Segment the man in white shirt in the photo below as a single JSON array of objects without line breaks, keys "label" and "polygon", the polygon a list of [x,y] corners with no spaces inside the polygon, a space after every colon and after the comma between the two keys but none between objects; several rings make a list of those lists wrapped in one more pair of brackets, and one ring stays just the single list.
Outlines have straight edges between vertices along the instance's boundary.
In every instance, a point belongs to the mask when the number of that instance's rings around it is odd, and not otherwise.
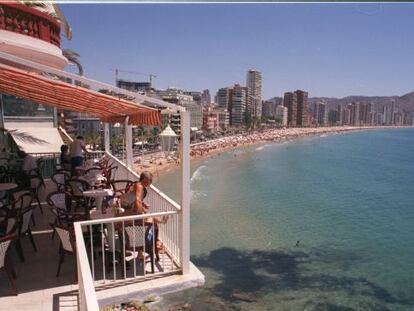
[{"label": "man in white shirt", "polygon": [[83,152],[88,153],[84,143],[83,138],[82,136],[77,136],[75,140],[72,143],[70,149],[71,164],[72,168],[73,169],[78,166],[82,166],[83,162]]}]

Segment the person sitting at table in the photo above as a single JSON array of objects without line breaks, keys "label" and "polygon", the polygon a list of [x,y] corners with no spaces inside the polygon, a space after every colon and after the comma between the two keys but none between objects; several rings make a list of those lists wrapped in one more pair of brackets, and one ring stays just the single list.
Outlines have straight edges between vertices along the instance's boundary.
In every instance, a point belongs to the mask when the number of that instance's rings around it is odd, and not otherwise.
[{"label": "person sitting at table", "polygon": [[63,144],[60,148],[61,152],[60,157],[60,163],[62,167],[62,168],[67,169],[71,164],[71,160],[69,152],[69,149],[67,145]]},{"label": "person sitting at table", "polygon": [[71,143],[70,150],[70,158],[72,170],[79,166],[82,166],[83,162],[83,153],[84,151],[86,155],[88,152],[85,145],[83,137],[80,135],[76,137],[76,139]]},{"label": "person sitting at table", "polygon": [[[145,171],[140,174],[140,180],[134,183],[130,188],[121,198],[121,207],[125,209],[125,211],[122,216],[138,214],[144,214],[148,212],[149,206],[143,201],[147,194],[147,188],[152,184],[153,175],[149,172]],[[162,243],[158,238],[158,224],[164,224],[168,221],[168,216],[164,216],[161,218],[157,217],[153,217],[145,219],[145,221],[135,221],[135,225],[141,225],[145,222],[155,224],[155,229],[156,245],[157,249],[161,249],[163,247]],[[142,253],[143,252],[139,251],[139,258],[142,258]],[[157,255],[157,261],[158,259],[158,253]]]},{"label": "person sitting at table", "polygon": [[121,196],[121,207],[125,209],[126,213],[131,214],[143,214],[147,212],[150,207],[143,201],[147,194],[147,188],[152,182],[153,175],[149,172],[142,172],[139,181],[134,183],[127,191],[124,195]]}]

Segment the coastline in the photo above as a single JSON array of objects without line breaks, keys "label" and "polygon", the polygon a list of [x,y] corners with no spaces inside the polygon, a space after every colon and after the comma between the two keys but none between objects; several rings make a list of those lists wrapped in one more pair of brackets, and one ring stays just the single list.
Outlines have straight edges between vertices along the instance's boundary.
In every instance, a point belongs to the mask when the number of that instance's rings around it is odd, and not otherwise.
[{"label": "coastline", "polygon": [[[205,159],[209,157],[240,148],[268,143],[274,143],[294,140],[312,136],[327,134],[335,134],[359,131],[370,130],[405,128],[413,128],[410,126],[395,126],[371,127],[363,126],[359,127],[351,126],[342,126],[338,127],[299,128],[270,129],[262,132],[246,133],[221,138],[190,145],[190,158],[192,162]],[[134,171],[138,173],[144,170],[151,172],[157,178],[180,167],[178,158],[174,157],[165,157],[161,152],[149,157],[144,157],[144,159],[138,163],[134,163]]]}]

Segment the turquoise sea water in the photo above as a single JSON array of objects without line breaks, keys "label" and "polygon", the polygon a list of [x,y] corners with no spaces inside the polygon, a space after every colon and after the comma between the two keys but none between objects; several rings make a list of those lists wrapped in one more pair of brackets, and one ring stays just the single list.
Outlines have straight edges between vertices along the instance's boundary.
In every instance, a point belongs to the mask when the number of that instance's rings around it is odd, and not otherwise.
[{"label": "turquoise sea water", "polygon": [[[158,307],[162,309],[180,302],[192,303],[192,310],[414,310],[414,129],[386,129],[307,138],[295,141],[239,149],[194,164],[192,173],[191,230],[192,261],[206,274],[206,287],[199,289],[193,289],[164,297]],[[177,172],[162,177],[156,182],[161,189],[178,200]]]}]

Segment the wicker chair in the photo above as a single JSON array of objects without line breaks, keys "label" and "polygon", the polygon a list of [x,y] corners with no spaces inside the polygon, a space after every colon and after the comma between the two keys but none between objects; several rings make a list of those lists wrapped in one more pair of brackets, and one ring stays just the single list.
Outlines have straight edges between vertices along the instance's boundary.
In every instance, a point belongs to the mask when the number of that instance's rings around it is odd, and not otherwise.
[{"label": "wicker chair", "polygon": [[[132,258],[137,255],[133,254],[138,251],[138,253],[140,252],[149,254],[151,266],[151,273],[154,273],[155,258],[158,258],[158,254],[156,254],[156,239],[158,234],[157,229],[155,225],[143,225],[141,221],[136,221],[136,224],[132,226],[124,226],[125,234],[125,249],[130,252],[132,252]],[[144,269],[145,267],[145,259],[144,261]],[[127,258],[123,258],[124,261]]]},{"label": "wicker chair", "polygon": [[16,285],[14,280],[16,279],[16,274],[12,264],[9,258],[7,253],[10,245],[11,245],[11,242],[17,237],[14,235],[8,235],[0,238],[0,270],[5,270],[7,276],[10,284],[13,289],[15,295],[19,294],[18,293]]},{"label": "wicker chair", "polygon": [[[55,220],[53,224],[50,224],[52,227],[54,229],[57,225],[61,226],[70,227],[74,222],[83,220],[87,220],[87,214],[80,212],[72,212],[71,209],[72,197],[71,193],[61,190],[60,191],[56,191],[49,194],[46,200],[49,206],[50,210],[55,217]],[[52,231],[52,239],[54,238],[55,230]]]},{"label": "wicker chair", "polygon": [[[75,255],[76,245],[75,247],[74,235],[72,230],[66,227],[57,226],[54,228],[58,235],[61,241],[59,249],[59,254],[60,254],[56,277],[59,277],[62,263],[64,262],[65,255],[67,254],[71,255]],[[75,265],[74,269],[75,273],[75,280],[77,279],[76,268],[76,259],[75,261]]]},{"label": "wicker chair", "polygon": [[35,252],[37,252],[37,248],[31,231],[30,222],[32,215],[34,207],[30,206],[19,212],[17,216],[19,225],[18,226],[18,235],[16,241],[17,249],[20,250],[19,253],[20,258],[23,263],[25,260],[20,240],[27,235],[29,238],[33,248]]}]

